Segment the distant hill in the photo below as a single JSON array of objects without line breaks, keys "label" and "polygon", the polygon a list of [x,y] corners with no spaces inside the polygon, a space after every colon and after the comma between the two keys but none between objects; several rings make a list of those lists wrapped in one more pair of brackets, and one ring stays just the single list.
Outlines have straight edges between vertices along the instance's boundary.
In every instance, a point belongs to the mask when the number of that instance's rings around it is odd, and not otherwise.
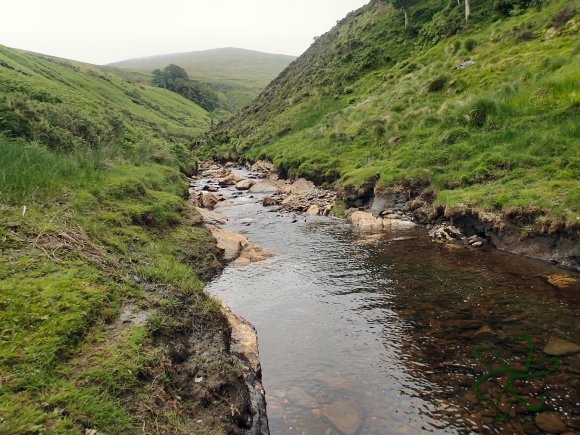
[{"label": "distant hill", "polygon": [[107,65],[107,66],[125,69],[128,77],[140,81],[149,79],[151,70],[163,68],[170,64],[175,64],[184,68],[191,79],[210,84],[230,102],[232,110],[237,110],[248,104],[283,70],[297,58],[293,56],[267,53],[236,48],[221,48],[210,50],[162,55],[143,58],[125,60]]}]

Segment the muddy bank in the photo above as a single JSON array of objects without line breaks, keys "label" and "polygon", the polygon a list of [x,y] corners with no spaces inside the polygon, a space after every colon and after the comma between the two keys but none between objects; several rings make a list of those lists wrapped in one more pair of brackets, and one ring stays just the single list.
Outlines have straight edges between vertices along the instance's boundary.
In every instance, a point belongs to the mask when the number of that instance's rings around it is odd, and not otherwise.
[{"label": "muddy bank", "polygon": [[[223,260],[223,265],[232,264],[238,266],[242,266],[272,257],[274,254],[251,242],[244,235],[220,228],[227,219],[214,209],[229,204],[222,195],[212,193],[219,190],[218,185],[227,186],[235,185],[237,189],[241,191],[248,190],[256,183],[251,180],[240,180],[225,168],[212,164],[201,166],[201,173],[215,180],[215,184],[208,186],[201,192],[191,187],[189,191],[190,201],[196,205],[196,209],[204,219],[205,226],[211,233],[216,241],[216,247],[219,251]],[[262,377],[257,332],[253,325],[243,318],[235,314],[223,301],[219,301],[222,308],[222,313],[227,320],[229,326],[228,351],[236,364],[242,368],[244,384],[249,395],[248,413],[245,433],[258,435],[269,434],[265,393],[262,383]]]},{"label": "muddy bank", "polygon": [[[379,231],[394,225],[399,225],[399,221],[419,223],[426,226],[434,239],[445,242],[456,242],[475,249],[491,247],[508,252],[553,263],[567,269],[580,271],[580,229],[578,225],[567,226],[557,222],[548,222],[539,209],[506,209],[500,214],[471,208],[463,209],[452,209],[434,205],[435,192],[426,184],[400,185],[387,192],[376,188],[376,179],[372,179],[357,189],[340,189],[336,191],[317,188],[312,182],[302,179],[290,181],[282,180],[271,163],[263,161],[245,164],[247,168],[267,179],[274,193],[264,201],[264,206],[277,206],[281,210],[289,212],[326,215],[332,213],[337,198],[347,207],[341,211],[347,218],[355,212],[368,212],[374,219],[390,220],[386,222],[372,222],[369,216],[362,219],[364,230]],[[211,166],[223,168],[215,162],[206,162],[206,168]],[[361,221],[359,213],[355,220]],[[226,163],[226,168],[233,163]]]}]

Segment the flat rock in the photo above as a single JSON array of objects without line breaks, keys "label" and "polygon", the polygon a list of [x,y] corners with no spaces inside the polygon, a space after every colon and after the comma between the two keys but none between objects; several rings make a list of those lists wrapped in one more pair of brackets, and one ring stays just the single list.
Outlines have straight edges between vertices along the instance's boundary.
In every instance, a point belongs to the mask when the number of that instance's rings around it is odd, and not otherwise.
[{"label": "flat rock", "polygon": [[315,408],[319,405],[317,400],[310,394],[302,389],[297,387],[292,387],[287,391],[286,396],[292,403],[301,407],[308,408]]},{"label": "flat rock", "polygon": [[250,192],[255,193],[273,193],[277,191],[279,186],[275,182],[271,181],[260,181],[256,183],[250,188]]},{"label": "flat rock", "polygon": [[565,432],[568,430],[561,418],[554,414],[546,413],[541,413],[536,415],[535,420],[536,425],[542,430],[549,433],[555,433],[557,434]]},{"label": "flat rock", "polygon": [[224,251],[224,260],[229,261],[235,260],[240,254],[243,248],[248,245],[248,241],[246,237],[240,234],[220,228],[215,227],[211,229],[212,234],[216,239],[218,248]]},{"label": "flat rock", "polygon": [[322,408],[322,413],[338,430],[346,435],[355,435],[358,431],[362,422],[362,412],[356,403],[348,400],[339,400],[326,407]]},{"label": "flat rock", "polygon": [[562,339],[556,338],[551,338],[543,349],[545,354],[553,356],[566,356],[573,355],[580,352],[580,346]]},{"label": "flat rock", "polygon": [[414,227],[415,225],[414,223],[409,221],[405,221],[400,219],[384,218],[386,219],[383,219],[383,229],[393,231],[406,229]]}]

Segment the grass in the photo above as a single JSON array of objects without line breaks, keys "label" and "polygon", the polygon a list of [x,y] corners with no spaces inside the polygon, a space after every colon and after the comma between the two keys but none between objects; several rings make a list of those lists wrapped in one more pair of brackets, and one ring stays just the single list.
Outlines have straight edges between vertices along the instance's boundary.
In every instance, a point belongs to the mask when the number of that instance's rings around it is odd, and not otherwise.
[{"label": "grass", "polygon": [[[478,3],[468,24],[453,11],[454,4],[434,0],[419,3],[411,10],[409,30],[403,32],[400,13],[386,2],[376,1],[351,14],[330,32],[322,37],[286,72],[273,82],[253,108],[222,124],[212,133],[213,144],[200,150],[200,155],[269,159],[290,176],[305,176],[320,182],[332,182],[339,187],[353,190],[378,174],[377,191],[387,191],[401,184],[428,185],[436,191],[435,205],[500,212],[511,207],[541,207],[549,219],[573,224],[580,214],[578,198],[580,166],[579,136],[578,31],[573,18],[557,30],[552,27],[553,20],[570,2],[557,0],[545,2],[543,8],[531,7],[512,16],[497,16],[490,2]],[[470,59],[476,64],[461,70],[456,66]]]},{"label": "grass", "polygon": [[[202,293],[203,284],[221,268],[215,241],[190,203],[183,199],[187,184],[185,175],[196,167],[188,145],[209,124],[207,114],[193,103],[164,90],[130,84],[115,76],[82,70],[67,62],[0,47],[0,70],[0,312],[0,434],[81,433],[92,430],[102,433],[227,433],[237,427],[230,409],[244,409],[248,399],[238,369],[233,363],[223,342],[229,328],[218,303]],[[200,386],[192,382],[200,373],[209,382]]]}]

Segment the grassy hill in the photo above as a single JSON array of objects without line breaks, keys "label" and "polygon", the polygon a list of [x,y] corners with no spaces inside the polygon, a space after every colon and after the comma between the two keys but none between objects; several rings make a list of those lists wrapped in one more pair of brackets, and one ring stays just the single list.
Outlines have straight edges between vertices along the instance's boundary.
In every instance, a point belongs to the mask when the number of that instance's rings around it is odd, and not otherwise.
[{"label": "grassy hill", "polygon": [[473,2],[469,21],[464,18],[463,3],[445,0],[414,1],[408,10],[409,24],[405,29],[404,11],[386,0],[373,0],[366,6],[348,15],[273,81],[252,105],[211,132],[211,146],[201,152],[227,158],[271,159],[283,174],[308,177],[321,183],[332,183],[344,191],[346,195],[374,188],[376,195],[399,190],[420,193],[432,206],[432,217],[468,209],[511,217],[542,231],[557,231],[566,227],[577,235],[580,215],[580,115],[580,47],[575,3],[564,0],[537,1],[487,0]]},{"label": "grassy hill", "polygon": [[233,110],[238,110],[252,101],[268,84],[274,78],[296,58],[293,56],[264,53],[255,51],[233,48],[223,48],[219,49],[163,55],[137,59],[132,59],[113,63],[107,66],[120,68],[130,77],[137,80],[150,76],[150,72],[155,69],[162,69],[170,64],[177,64],[186,70],[191,79],[210,84],[213,88],[222,93],[224,97],[230,104]]},{"label": "grassy hill", "polygon": [[[0,46],[0,332],[0,434],[65,433],[225,433],[237,430],[248,414],[249,396],[238,369],[227,352],[228,326],[218,304],[202,293],[203,281],[217,272],[221,262],[212,237],[201,225],[201,218],[184,198],[187,186],[186,174],[196,167],[188,145],[208,126],[207,113],[191,102],[165,90],[127,82],[115,75],[60,59],[26,53]],[[195,376],[203,376],[204,383],[194,383]]]}]

